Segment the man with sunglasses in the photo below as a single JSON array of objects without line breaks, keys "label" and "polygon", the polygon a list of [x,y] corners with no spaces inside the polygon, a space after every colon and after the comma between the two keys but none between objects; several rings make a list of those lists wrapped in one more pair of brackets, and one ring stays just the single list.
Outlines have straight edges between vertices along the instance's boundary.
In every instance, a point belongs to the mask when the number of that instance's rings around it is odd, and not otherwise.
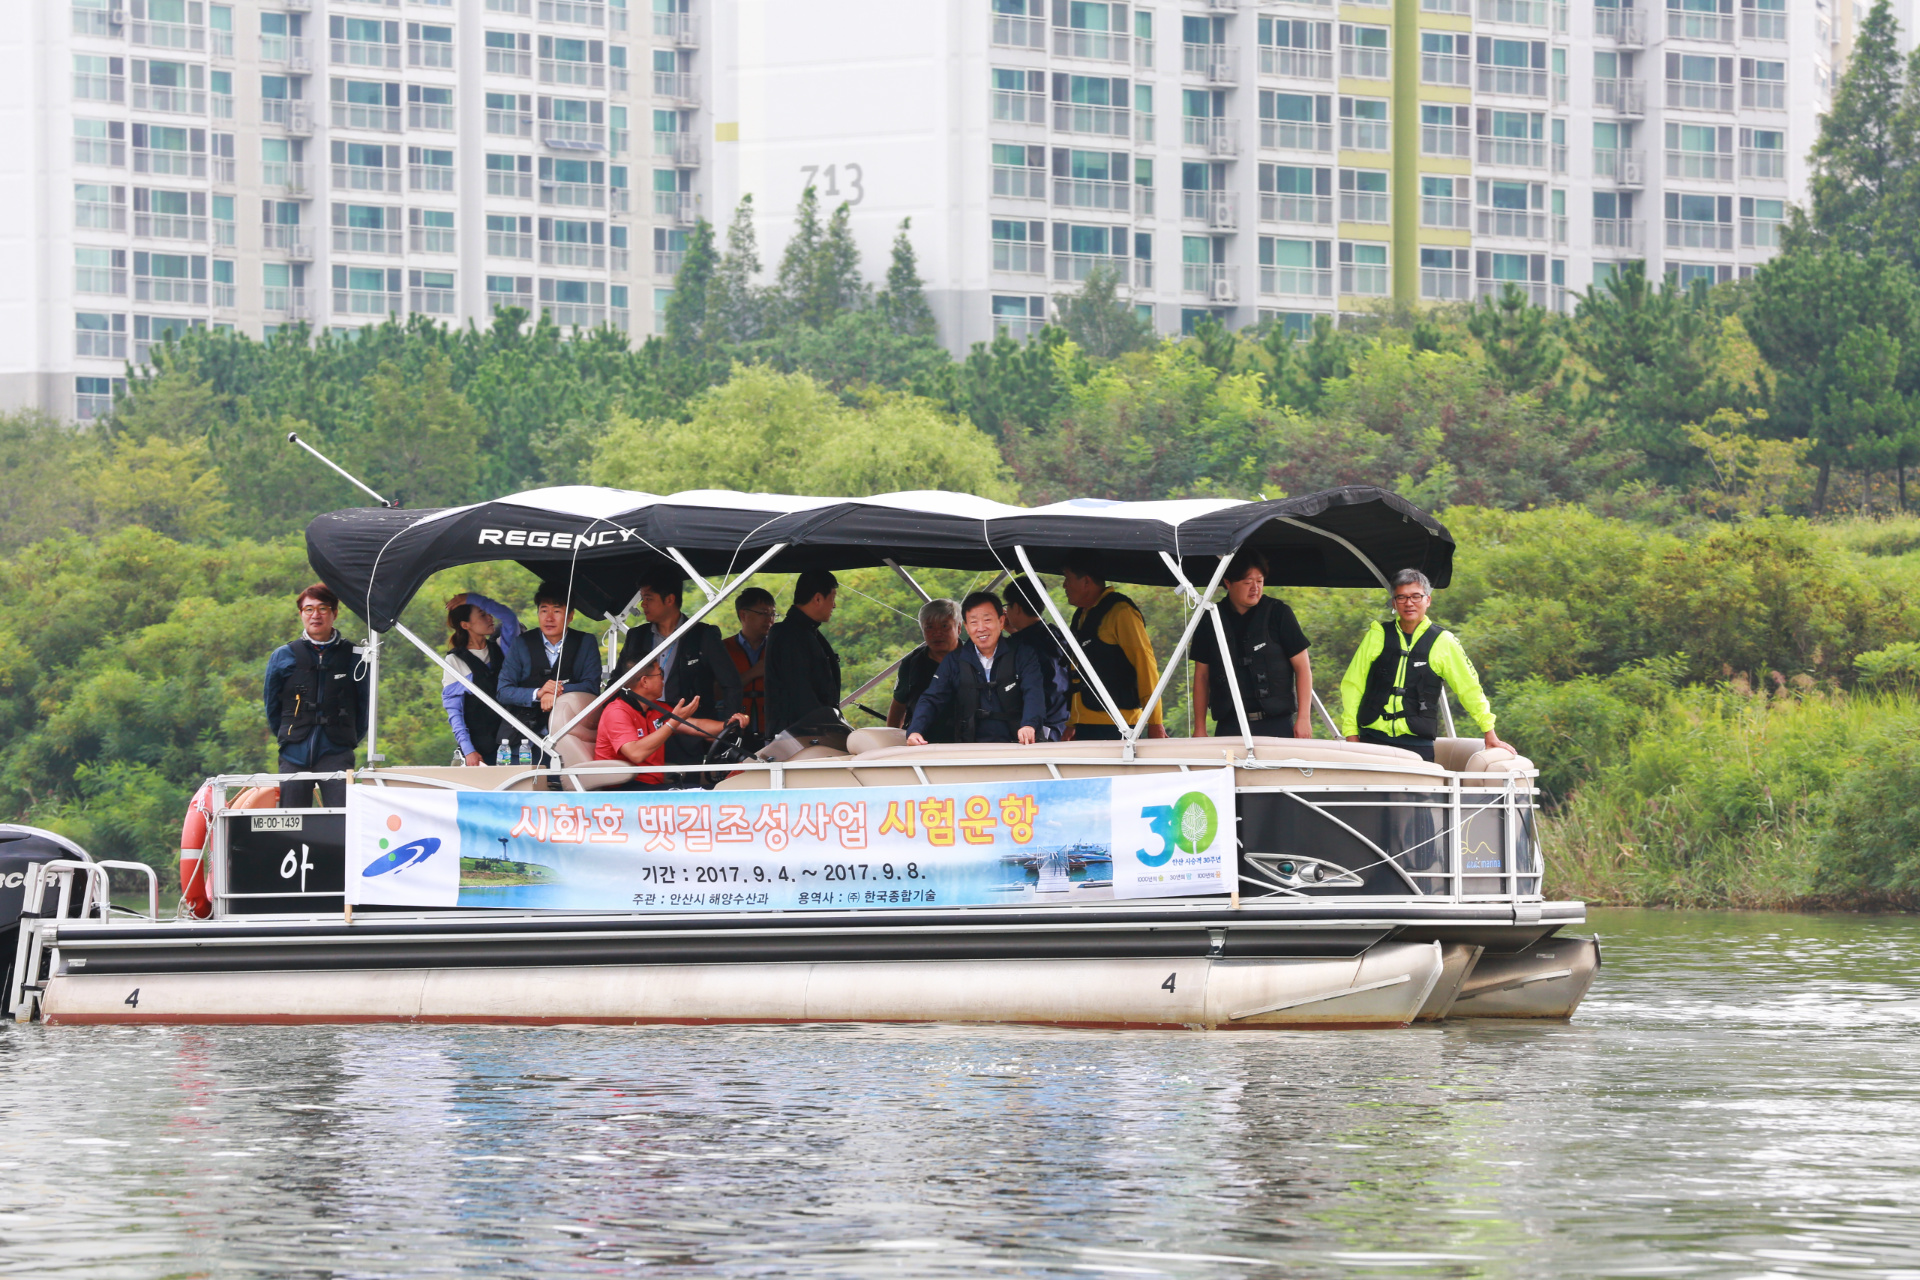
[{"label": "man with sunglasses", "polygon": [[[296,597],[304,634],[275,650],[267,664],[264,693],[267,718],[279,751],[279,773],[345,772],[355,766],[355,749],[366,731],[368,703],[367,667],[334,625],[340,608],[336,594],[324,584],[314,583]],[[285,808],[312,808],[314,782],[283,784],[280,805]],[[344,807],[345,780],[328,780],[317,783],[322,807]]]},{"label": "man with sunglasses", "polygon": [[1427,617],[1432,591],[1430,580],[1418,570],[1404,569],[1393,575],[1390,591],[1395,621],[1383,621],[1370,628],[1342,679],[1341,729],[1347,740],[1413,749],[1431,763],[1435,758],[1434,742],[1441,730],[1440,703],[1443,689],[1449,689],[1482,730],[1487,748],[1512,748],[1495,734],[1495,716],[1473,666],[1455,635],[1435,627]]}]

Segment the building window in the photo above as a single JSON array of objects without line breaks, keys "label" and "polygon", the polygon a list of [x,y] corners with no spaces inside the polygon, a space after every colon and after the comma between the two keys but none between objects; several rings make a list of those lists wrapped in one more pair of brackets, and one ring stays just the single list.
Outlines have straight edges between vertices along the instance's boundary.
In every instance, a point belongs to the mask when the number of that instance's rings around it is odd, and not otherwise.
[{"label": "building window", "polygon": [[1389,292],[1388,246],[1383,243],[1342,241],[1339,246],[1340,276],[1340,293],[1344,295],[1365,296],[1386,296]]},{"label": "building window", "polygon": [[79,357],[124,360],[127,354],[127,317],[120,313],[77,312],[75,316],[75,355]]},{"label": "building window", "polygon": [[125,378],[82,376],[75,378],[75,418],[82,420],[91,420],[111,413],[116,394],[124,389]]}]

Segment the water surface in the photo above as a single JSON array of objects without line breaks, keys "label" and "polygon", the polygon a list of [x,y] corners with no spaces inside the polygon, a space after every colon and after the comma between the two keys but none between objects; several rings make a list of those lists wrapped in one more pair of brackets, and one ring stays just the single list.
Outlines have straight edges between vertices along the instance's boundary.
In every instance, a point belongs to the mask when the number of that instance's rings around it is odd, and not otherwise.
[{"label": "water surface", "polygon": [[1117,1033],[985,1028],[42,1028],[0,1029],[7,1088],[0,1134],[0,1273],[39,1276],[1165,1276],[1920,1275],[1920,980],[1912,971],[1920,923],[1906,919],[1595,911],[1607,966],[1573,1024],[1458,1023],[1386,1033]]}]

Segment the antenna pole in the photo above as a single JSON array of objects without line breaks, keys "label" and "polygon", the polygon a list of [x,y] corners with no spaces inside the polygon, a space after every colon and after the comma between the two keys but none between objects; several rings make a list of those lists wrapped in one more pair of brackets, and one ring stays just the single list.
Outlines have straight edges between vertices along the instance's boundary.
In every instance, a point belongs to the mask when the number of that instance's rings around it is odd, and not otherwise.
[{"label": "antenna pole", "polygon": [[398,501],[390,502],[377,492],[328,458],[303,440],[294,432],[289,432],[287,438],[288,442],[304,450],[346,480],[370,496],[382,507],[398,508]]}]

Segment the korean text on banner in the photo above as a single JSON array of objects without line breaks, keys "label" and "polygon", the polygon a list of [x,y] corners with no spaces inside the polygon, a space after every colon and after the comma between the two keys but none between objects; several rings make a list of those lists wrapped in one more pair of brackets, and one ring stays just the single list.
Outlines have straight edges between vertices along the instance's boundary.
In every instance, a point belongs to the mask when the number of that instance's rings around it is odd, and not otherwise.
[{"label": "korean text on banner", "polygon": [[650,911],[858,910],[1069,902],[1224,893],[1235,850],[1231,770],[1192,773],[920,787],[559,795],[523,792],[447,792],[358,786],[349,790],[347,901],[429,906]]}]

